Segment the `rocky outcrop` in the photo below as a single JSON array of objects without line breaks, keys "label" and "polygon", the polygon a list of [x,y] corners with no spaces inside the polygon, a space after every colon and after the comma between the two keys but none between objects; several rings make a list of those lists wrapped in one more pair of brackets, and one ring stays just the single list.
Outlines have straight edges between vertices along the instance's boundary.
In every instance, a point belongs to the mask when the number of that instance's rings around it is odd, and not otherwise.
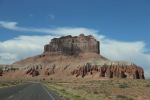
[{"label": "rocky outcrop", "polygon": [[33,65],[31,68],[27,69],[26,74],[28,74],[32,76],[33,77],[40,75],[39,69],[40,71],[42,68],[42,66],[40,65]]},{"label": "rocky outcrop", "polygon": [[91,52],[95,53],[100,54],[99,44],[99,40],[98,42],[94,37],[90,35],[88,36],[84,36],[84,34],[82,34],[78,36],[74,36],[74,37],[70,35],[58,38],[56,38],[52,39],[50,43],[44,46],[44,53],[54,53],[68,55],[79,55],[77,54],[87,52]]},{"label": "rocky outcrop", "polygon": [[93,65],[92,65],[89,63],[88,62],[85,66],[81,67],[79,67],[79,68],[72,71],[71,74],[76,76],[76,77],[80,76],[84,78],[87,75],[92,75],[94,73],[99,73],[99,77],[117,78],[125,78],[140,79],[145,79],[144,74],[144,72],[142,68],[135,65],[134,64],[130,65],[108,65],[104,64],[103,66]]},{"label": "rocky outcrop", "polygon": [[26,74],[32,75],[32,77],[37,76],[40,74],[38,70],[33,68],[32,68],[28,70],[27,69]]},{"label": "rocky outcrop", "polygon": [[0,69],[0,76],[3,76],[3,70]]},{"label": "rocky outcrop", "polygon": [[10,65],[0,65],[0,76],[2,76],[9,72],[15,72],[19,70],[18,66]]},{"label": "rocky outcrop", "polygon": [[46,69],[45,74],[45,75],[49,75],[47,76],[54,74],[55,74],[55,67],[57,66],[53,65],[52,67]]}]

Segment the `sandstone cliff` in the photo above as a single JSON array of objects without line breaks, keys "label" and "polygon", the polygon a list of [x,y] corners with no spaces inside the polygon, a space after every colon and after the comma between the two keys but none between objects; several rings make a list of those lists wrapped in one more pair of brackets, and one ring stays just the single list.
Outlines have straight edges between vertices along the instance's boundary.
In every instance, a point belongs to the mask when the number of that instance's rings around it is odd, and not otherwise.
[{"label": "sandstone cliff", "polygon": [[87,63],[87,64],[72,71],[72,75],[76,75],[74,76],[78,77],[80,76],[84,78],[85,76],[89,74],[91,75],[95,73],[99,73],[99,77],[117,78],[124,78],[139,79],[145,79],[144,74],[144,72],[142,68],[137,66],[138,65],[118,65],[120,64],[116,65],[109,65],[105,64],[101,66],[99,65],[92,65],[89,63]]},{"label": "sandstone cliff", "polygon": [[79,55],[77,54],[87,52],[91,52],[95,53],[100,54],[99,45],[99,41],[97,41],[94,37],[90,35],[88,36],[84,36],[84,34],[82,34],[78,36],[74,36],[74,37],[70,35],[58,38],[56,38],[52,39],[50,43],[44,46],[44,53],[59,53],[67,55]]}]

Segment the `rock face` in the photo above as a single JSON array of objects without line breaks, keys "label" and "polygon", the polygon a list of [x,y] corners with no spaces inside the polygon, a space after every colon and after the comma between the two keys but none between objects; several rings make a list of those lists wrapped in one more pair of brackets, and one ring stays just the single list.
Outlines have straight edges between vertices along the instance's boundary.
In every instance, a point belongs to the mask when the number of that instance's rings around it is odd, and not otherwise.
[{"label": "rock face", "polygon": [[89,63],[88,63],[84,66],[79,68],[72,71],[71,73],[77,77],[81,76],[83,79],[86,75],[90,74],[91,75],[95,73],[99,73],[99,77],[117,78],[124,78],[139,79],[145,79],[144,74],[144,72],[142,68],[137,66],[133,64],[134,65],[108,65],[104,64],[103,66],[93,65],[92,65]]},{"label": "rock face", "polygon": [[91,52],[95,53],[100,54],[99,44],[99,40],[98,42],[94,37],[90,35],[88,36],[84,36],[84,34],[80,34],[79,36],[74,36],[74,37],[70,35],[58,38],[56,38],[52,39],[50,43],[44,46],[44,53],[58,53],[68,55],[79,55],[77,54],[87,52]]},{"label": "rock face", "polygon": [[32,75],[32,77],[37,76],[41,73],[39,73],[39,68],[37,67],[35,68],[31,68],[26,71],[26,74]]},{"label": "rock face", "polygon": [[36,69],[31,68],[31,70],[30,68],[27,72],[26,70],[26,74],[32,75],[32,77],[37,76],[39,75],[39,71]]},{"label": "rock face", "polygon": [[51,68],[47,68],[45,72],[45,75],[50,75],[55,74],[55,66],[54,64]]},{"label": "rock face", "polygon": [[0,65],[0,76],[2,76],[6,74],[4,73],[13,72],[14,73],[15,72],[19,70],[20,69],[16,66],[12,65]]},{"label": "rock face", "polygon": [[4,75],[3,74],[3,70],[0,70],[0,76]]}]

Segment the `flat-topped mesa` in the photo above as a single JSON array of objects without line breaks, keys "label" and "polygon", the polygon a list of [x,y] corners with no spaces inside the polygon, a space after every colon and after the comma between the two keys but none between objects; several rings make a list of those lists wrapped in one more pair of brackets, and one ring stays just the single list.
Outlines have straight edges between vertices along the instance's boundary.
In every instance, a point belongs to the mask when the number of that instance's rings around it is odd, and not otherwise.
[{"label": "flat-topped mesa", "polygon": [[95,53],[100,54],[99,44],[99,40],[98,42],[92,35],[85,36],[84,34],[80,34],[79,36],[70,36],[72,35],[65,36],[58,38],[53,38],[50,43],[44,46],[44,53],[58,53],[68,55],[78,55],[80,53],[86,53],[84,52]]}]

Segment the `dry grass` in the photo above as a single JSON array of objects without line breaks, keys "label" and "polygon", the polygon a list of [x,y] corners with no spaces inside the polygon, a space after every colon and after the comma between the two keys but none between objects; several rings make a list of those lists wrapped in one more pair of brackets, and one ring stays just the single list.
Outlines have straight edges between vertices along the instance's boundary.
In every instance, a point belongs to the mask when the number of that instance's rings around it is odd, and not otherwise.
[{"label": "dry grass", "polygon": [[23,83],[23,81],[21,80],[1,80],[0,83],[0,88],[13,86],[18,85]]},{"label": "dry grass", "polygon": [[48,82],[46,83],[49,88],[57,92],[61,95],[64,96],[65,99],[70,100],[149,100],[150,96],[150,80],[135,80],[119,79],[121,80],[118,79],[114,80],[107,80],[89,81],[84,81],[66,82]]}]

